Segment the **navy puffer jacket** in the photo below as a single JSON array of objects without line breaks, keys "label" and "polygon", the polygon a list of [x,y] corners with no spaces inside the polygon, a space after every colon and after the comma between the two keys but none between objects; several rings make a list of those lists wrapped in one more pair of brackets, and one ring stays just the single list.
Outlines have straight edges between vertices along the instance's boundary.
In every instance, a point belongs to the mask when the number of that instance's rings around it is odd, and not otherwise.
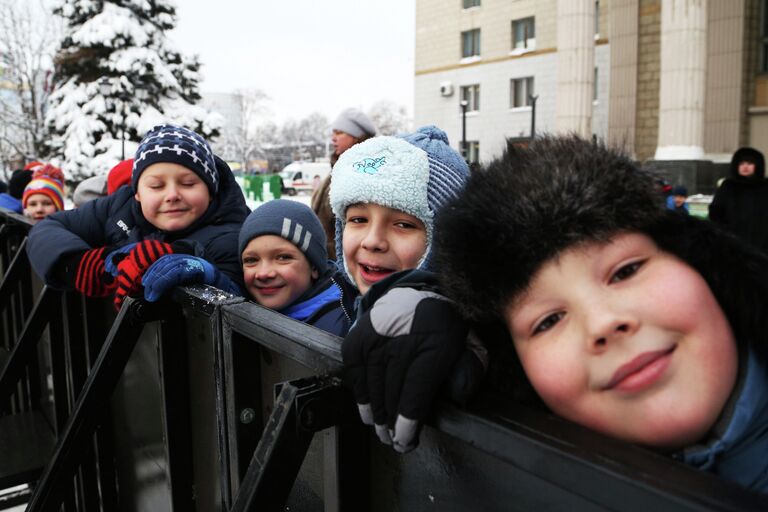
[{"label": "navy puffer jacket", "polygon": [[111,195],[88,202],[79,208],[56,213],[39,222],[30,232],[27,249],[31,265],[49,286],[59,289],[66,289],[70,284],[61,280],[62,270],[59,266],[65,256],[91,249],[105,246],[113,248],[146,239],[155,239],[169,243],[180,241],[187,242],[194,250],[194,254],[204,258],[214,264],[229,277],[242,286],[243,281],[237,246],[239,230],[249,211],[241,190],[227,164],[219,158],[215,157],[220,179],[219,190],[204,214],[185,230],[171,232],[163,232],[144,219],[139,202],[135,200],[133,188],[125,185]]}]

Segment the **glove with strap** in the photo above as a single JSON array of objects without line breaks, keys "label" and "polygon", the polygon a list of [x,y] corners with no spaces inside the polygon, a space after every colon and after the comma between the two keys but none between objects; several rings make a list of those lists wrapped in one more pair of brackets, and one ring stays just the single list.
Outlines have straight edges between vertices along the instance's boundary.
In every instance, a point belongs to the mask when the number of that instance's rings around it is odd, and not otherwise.
[{"label": "glove with strap", "polygon": [[[394,288],[383,296],[359,319],[342,344],[345,380],[352,387],[363,423],[374,425],[379,439],[401,453],[408,452],[417,446],[421,426],[455,369],[465,350],[469,326],[460,316],[451,302],[438,294],[409,288]],[[458,386],[460,391],[467,391],[476,386],[464,382]],[[461,372],[465,378],[474,376],[473,372]]]},{"label": "glove with strap", "polygon": [[144,298],[148,301],[152,302],[156,301],[171,288],[179,285],[197,283],[212,285],[219,289],[235,295],[242,295],[242,289],[212,264],[203,258],[184,254],[169,254],[159,258],[146,272],[141,279],[144,287]]}]

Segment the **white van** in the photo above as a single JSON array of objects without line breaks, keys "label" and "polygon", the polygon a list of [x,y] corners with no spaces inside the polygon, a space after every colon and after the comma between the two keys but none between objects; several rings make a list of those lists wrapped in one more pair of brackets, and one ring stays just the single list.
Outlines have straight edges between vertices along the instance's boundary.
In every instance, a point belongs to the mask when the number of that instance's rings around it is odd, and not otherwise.
[{"label": "white van", "polygon": [[331,173],[331,166],[329,162],[307,162],[299,161],[288,164],[279,174],[283,180],[285,194],[294,195],[298,192],[310,193]]}]

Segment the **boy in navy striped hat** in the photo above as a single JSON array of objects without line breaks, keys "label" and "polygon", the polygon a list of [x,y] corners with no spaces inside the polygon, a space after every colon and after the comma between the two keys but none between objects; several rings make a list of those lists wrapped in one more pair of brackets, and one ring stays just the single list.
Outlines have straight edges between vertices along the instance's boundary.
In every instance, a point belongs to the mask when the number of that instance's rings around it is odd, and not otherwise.
[{"label": "boy in navy striped hat", "polygon": [[273,200],[262,205],[251,213],[241,228],[238,244],[246,290],[260,305],[280,312],[290,317],[340,336],[345,335],[349,327],[349,320],[343,312],[340,302],[340,291],[332,278],[336,267],[328,261],[325,232],[318,218],[311,208],[299,202],[287,200]]},{"label": "boy in navy striped hat", "polygon": [[27,249],[32,266],[48,285],[58,289],[74,289],[89,297],[113,297],[115,306],[120,308],[126,296],[143,296],[148,300],[155,300],[172,287],[181,284],[208,282],[226,291],[238,293],[242,276],[237,256],[237,238],[240,226],[249,212],[242,193],[226,163],[214,155],[205,139],[190,129],[172,124],[160,124],[151,129],[142,140],[135,155],[130,186],[121,187],[111,195],[88,202],[77,209],[57,213],[38,223],[30,233]]}]

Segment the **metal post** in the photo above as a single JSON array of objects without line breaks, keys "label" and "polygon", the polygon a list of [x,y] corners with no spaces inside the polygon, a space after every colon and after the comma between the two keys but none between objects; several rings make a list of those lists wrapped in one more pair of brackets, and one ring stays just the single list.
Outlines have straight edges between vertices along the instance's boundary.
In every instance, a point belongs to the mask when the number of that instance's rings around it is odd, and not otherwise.
[{"label": "metal post", "polygon": [[461,154],[464,159],[468,160],[467,150],[466,131],[466,113],[468,104],[468,100],[461,100],[460,104],[462,115],[462,129],[461,150]]},{"label": "metal post", "polygon": [[536,110],[536,103],[539,95],[530,95],[529,93],[528,97],[531,103],[532,110],[531,113],[531,124],[530,137],[532,140],[535,136],[535,132]]},{"label": "metal post", "polygon": [[126,103],[125,98],[121,98],[122,106],[122,133],[121,137],[122,139],[122,143],[121,160],[125,161],[125,141],[126,119],[127,116],[126,111]]}]

